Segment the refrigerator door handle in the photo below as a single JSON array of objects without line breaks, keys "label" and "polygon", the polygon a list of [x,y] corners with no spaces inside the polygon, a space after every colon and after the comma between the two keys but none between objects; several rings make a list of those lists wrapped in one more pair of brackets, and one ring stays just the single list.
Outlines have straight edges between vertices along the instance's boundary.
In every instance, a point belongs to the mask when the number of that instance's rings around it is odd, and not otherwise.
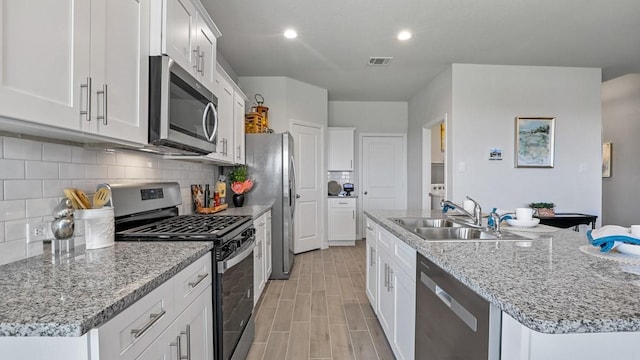
[{"label": "refrigerator door handle", "polygon": [[300,197],[297,195],[296,182],[296,173],[294,157],[292,155],[290,158],[290,167],[292,171],[290,182],[291,185],[289,191],[289,199],[291,210],[291,211],[292,218],[295,212],[296,201],[295,199]]}]

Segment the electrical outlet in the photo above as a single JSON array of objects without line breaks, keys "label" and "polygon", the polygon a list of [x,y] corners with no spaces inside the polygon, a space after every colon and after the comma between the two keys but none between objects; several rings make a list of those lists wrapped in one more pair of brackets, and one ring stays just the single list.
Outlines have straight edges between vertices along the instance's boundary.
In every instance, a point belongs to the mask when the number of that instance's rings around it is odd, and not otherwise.
[{"label": "electrical outlet", "polygon": [[27,241],[28,243],[41,241],[54,238],[50,228],[50,223],[46,222],[38,222],[34,223],[27,224]]}]

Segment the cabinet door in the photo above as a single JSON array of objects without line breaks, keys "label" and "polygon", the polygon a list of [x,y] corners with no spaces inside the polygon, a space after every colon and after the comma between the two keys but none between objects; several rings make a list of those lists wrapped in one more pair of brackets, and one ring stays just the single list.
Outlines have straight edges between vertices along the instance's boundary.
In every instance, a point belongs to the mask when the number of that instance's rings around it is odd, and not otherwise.
[{"label": "cabinet door", "polygon": [[377,309],[377,275],[376,266],[377,262],[376,245],[376,231],[375,226],[371,220],[367,218],[366,223],[366,259],[367,263],[366,278],[366,294],[375,312]]},{"label": "cabinet door", "polygon": [[239,164],[245,164],[245,124],[244,120],[245,112],[245,99],[242,94],[235,92],[234,95],[234,109],[233,113],[234,119],[234,156],[234,163]]},{"label": "cabinet door", "polygon": [[415,281],[403,271],[394,263],[391,268],[391,272],[389,276],[390,280],[389,286],[393,295],[394,309],[393,324],[393,335],[390,341],[397,359],[413,359],[415,350],[415,317],[416,313],[415,308]]},{"label": "cabinet door", "polygon": [[257,231],[256,236],[256,240],[254,248],[254,307],[257,303],[258,299],[259,299],[264,288],[264,264],[262,254],[263,249],[262,240],[258,239],[258,235],[264,235]]},{"label": "cabinet door", "polygon": [[216,46],[217,40],[212,30],[209,28],[202,15],[198,14],[197,18],[195,51],[196,57],[195,62],[196,78],[206,87],[213,92],[215,86],[216,53]]},{"label": "cabinet door", "polygon": [[181,356],[180,358],[191,359],[213,359],[213,322],[212,293],[211,286],[208,286],[192,304],[180,315],[176,321],[177,325],[177,334],[181,339]]},{"label": "cabinet door", "polygon": [[216,86],[216,95],[218,98],[218,129],[216,157],[222,161],[232,163],[233,161],[233,120],[234,102],[233,98],[234,90],[228,80],[219,75],[215,78]]},{"label": "cabinet door", "polygon": [[34,2],[17,0],[0,1],[0,15],[2,19],[0,50],[0,116],[53,126],[65,129],[80,129],[87,117],[79,113],[87,108],[87,89],[80,86],[87,83],[89,75],[90,45],[90,2],[67,0]]},{"label": "cabinet door", "polygon": [[165,35],[163,41],[163,53],[168,55],[181,66],[188,71],[195,73],[195,67],[197,56],[195,51],[196,27],[196,9],[190,0],[165,0],[165,11],[162,16],[166,19],[163,23],[164,28],[162,32]]},{"label": "cabinet door", "polygon": [[148,137],[148,105],[149,39],[149,0],[92,0],[91,33],[91,73],[93,81],[92,92],[92,115],[90,132],[139,144],[146,144]]},{"label": "cabinet door", "polygon": [[268,211],[266,215],[266,228],[265,237],[264,244],[265,242],[263,257],[264,255],[265,271],[264,278],[266,283],[269,278],[272,272],[272,220],[271,211]]},{"label": "cabinet door", "polygon": [[329,158],[328,165],[328,171],[353,171],[354,167],[354,140],[355,128],[329,128],[328,131]]}]

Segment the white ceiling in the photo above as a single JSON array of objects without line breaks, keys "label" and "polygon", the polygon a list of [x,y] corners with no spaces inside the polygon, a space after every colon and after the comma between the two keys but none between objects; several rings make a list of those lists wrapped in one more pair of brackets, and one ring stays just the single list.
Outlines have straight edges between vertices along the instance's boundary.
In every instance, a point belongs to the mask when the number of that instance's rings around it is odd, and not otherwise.
[{"label": "white ceiling", "polygon": [[[435,76],[452,63],[597,67],[603,68],[603,81],[632,72],[640,73],[640,0],[314,0],[201,0],[223,35],[218,40],[219,51],[239,76],[287,76],[328,90],[330,100],[357,101],[406,101],[423,88]],[[366,65],[370,56],[390,56],[395,58],[388,67],[374,67]],[[410,29],[414,37],[406,42],[397,41],[395,36],[400,29]],[[289,26],[297,29],[299,37],[292,41],[282,37],[283,30]]]}]

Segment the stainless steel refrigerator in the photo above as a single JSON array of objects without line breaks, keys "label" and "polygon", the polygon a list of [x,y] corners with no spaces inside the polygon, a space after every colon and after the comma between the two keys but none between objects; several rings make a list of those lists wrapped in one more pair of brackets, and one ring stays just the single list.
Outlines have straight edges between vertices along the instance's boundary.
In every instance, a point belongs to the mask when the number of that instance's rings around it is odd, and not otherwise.
[{"label": "stainless steel refrigerator", "polygon": [[255,180],[254,188],[245,196],[245,204],[252,205],[261,205],[272,204],[272,270],[271,279],[288,279],[294,260],[294,215],[296,199],[295,167],[293,153],[294,146],[292,134],[287,133],[259,134],[246,134],[246,161],[249,176]]}]

